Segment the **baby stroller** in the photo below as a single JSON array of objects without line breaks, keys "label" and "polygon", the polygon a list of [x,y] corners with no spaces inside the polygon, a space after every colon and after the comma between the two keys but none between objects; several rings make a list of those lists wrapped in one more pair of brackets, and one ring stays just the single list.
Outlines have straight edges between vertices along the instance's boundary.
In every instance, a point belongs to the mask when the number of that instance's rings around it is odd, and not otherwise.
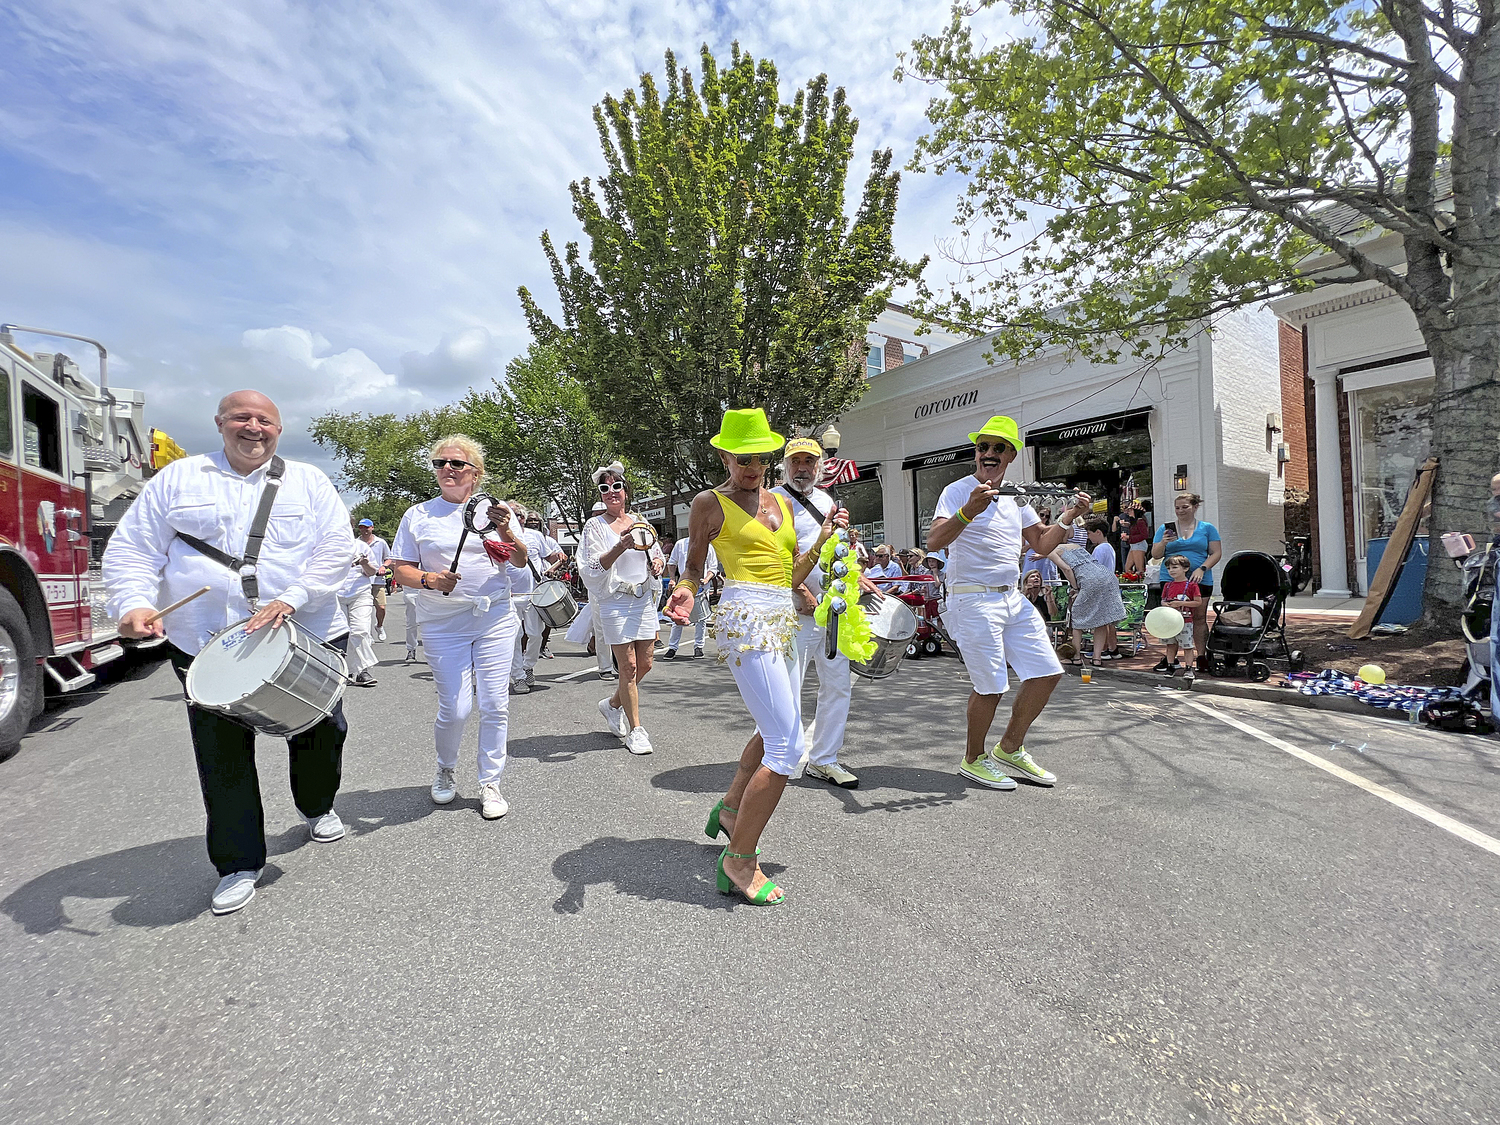
[{"label": "baby stroller", "polygon": [[1496,541],[1455,559],[1462,571],[1463,597],[1460,622],[1466,645],[1466,677],[1461,698],[1434,702],[1423,708],[1420,716],[1429,724],[1445,730],[1484,734],[1495,729],[1490,712],[1490,681],[1496,670],[1491,667],[1489,640],[1496,582],[1496,569],[1500,562],[1500,536]]},{"label": "baby stroller", "polygon": [[1234,675],[1241,659],[1248,679],[1265,682],[1270,676],[1270,659],[1285,661],[1288,672],[1300,671],[1306,663],[1301,651],[1289,650],[1285,636],[1286,605],[1292,591],[1287,569],[1273,557],[1262,552],[1238,552],[1223,567],[1217,592],[1223,600],[1214,603],[1215,619],[1205,644],[1209,672],[1216,676]]}]

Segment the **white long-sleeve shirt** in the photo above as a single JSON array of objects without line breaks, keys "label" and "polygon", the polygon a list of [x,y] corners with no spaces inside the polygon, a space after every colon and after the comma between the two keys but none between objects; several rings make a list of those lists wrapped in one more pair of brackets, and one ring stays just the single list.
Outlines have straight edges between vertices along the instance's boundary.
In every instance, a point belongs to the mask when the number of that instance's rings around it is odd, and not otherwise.
[{"label": "white long-sleeve shirt", "polygon": [[623,587],[641,585],[651,581],[650,562],[664,559],[659,543],[653,544],[649,551],[625,549],[609,568],[601,567],[600,561],[622,538],[609,527],[609,516],[601,515],[593,517],[585,524],[580,553],[582,560],[581,572],[585,585],[593,596],[608,596]]},{"label": "white long-sleeve shirt", "polygon": [[[236,557],[242,554],[263,487],[269,462],[243,477],[231,467],[222,450],[172,462],[151,479],[112,535],[103,557],[103,577],[107,593],[107,611],[117,620],[132,609],[166,605],[208,585],[211,591],[163,619],[171,644],[195,655],[214,633],[251,615],[238,574],[194,549],[176,533],[184,531]],[[297,624],[318,638],[333,639],[349,629],[336,595],[348,576],[355,543],[346,508],[326,474],[309,464],[288,460],[257,563],[260,604],[279,600],[293,607]]]}]

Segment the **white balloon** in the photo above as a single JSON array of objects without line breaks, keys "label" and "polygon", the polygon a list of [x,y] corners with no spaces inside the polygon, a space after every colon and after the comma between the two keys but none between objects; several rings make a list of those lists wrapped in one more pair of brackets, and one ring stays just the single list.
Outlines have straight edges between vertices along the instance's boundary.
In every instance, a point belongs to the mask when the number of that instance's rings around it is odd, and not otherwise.
[{"label": "white balloon", "polygon": [[1186,622],[1181,612],[1168,606],[1159,606],[1146,614],[1145,623],[1146,631],[1159,640],[1172,640],[1180,634]]}]

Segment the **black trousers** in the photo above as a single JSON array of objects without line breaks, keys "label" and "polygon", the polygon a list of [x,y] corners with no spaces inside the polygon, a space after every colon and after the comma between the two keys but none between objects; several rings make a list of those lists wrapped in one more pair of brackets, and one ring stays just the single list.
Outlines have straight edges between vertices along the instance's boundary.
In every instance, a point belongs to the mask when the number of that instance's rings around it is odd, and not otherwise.
[{"label": "black trousers", "polygon": [[[263,868],[266,861],[264,815],[255,760],[255,730],[239,721],[188,702],[187,713],[207,819],[207,851],[220,875]],[[342,755],[348,728],[339,702],[330,715],[311,728],[287,740],[291,788],[295,806],[305,817],[318,817],[331,810],[341,781]],[[174,646],[169,653],[174,668],[184,685],[192,657]],[[348,642],[347,634],[329,643],[343,652]]]}]

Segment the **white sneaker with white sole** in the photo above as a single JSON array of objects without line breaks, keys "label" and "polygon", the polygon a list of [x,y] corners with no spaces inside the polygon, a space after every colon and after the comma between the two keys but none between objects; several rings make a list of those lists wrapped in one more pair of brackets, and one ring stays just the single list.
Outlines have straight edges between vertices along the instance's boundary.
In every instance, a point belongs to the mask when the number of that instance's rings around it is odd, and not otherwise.
[{"label": "white sneaker with white sole", "polygon": [[332,842],[343,838],[346,833],[346,827],[336,812],[331,810],[317,817],[304,817],[313,841],[318,842]]},{"label": "white sneaker with white sole", "polygon": [[508,811],[508,803],[501,794],[498,781],[480,784],[480,792],[482,804],[481,812],[484,819],[498,819],[506,815]]},{"label": "white sneaker with white sole", "polygon": [[613,734],[622,739],[626,739],[629,731],[624,709],[611,706],[609,698],[599,701],[598,708]]},{"label": "white sneaker with white sole", "polygon": [[654,752],[647,733],[643,727],[638,726],[629,731],[625,739],[625,744],[630,753],[634,755],[648,755]]},{"label": "white sneaker with white sole", "polygon": [[431,798],[435,804],[446,804],[452,802],[457,794],[455,774],[455,768],[438,767],[431,790]]},{"label": "white sneaker with white sole", "polygon": [[211,912],[216,915],[223,915],[235,912],[242,908],[255,896],[256,890],[255,884],[263,873],[263,868],[253,870],[234,872],[221,878],[211,899]]}]

